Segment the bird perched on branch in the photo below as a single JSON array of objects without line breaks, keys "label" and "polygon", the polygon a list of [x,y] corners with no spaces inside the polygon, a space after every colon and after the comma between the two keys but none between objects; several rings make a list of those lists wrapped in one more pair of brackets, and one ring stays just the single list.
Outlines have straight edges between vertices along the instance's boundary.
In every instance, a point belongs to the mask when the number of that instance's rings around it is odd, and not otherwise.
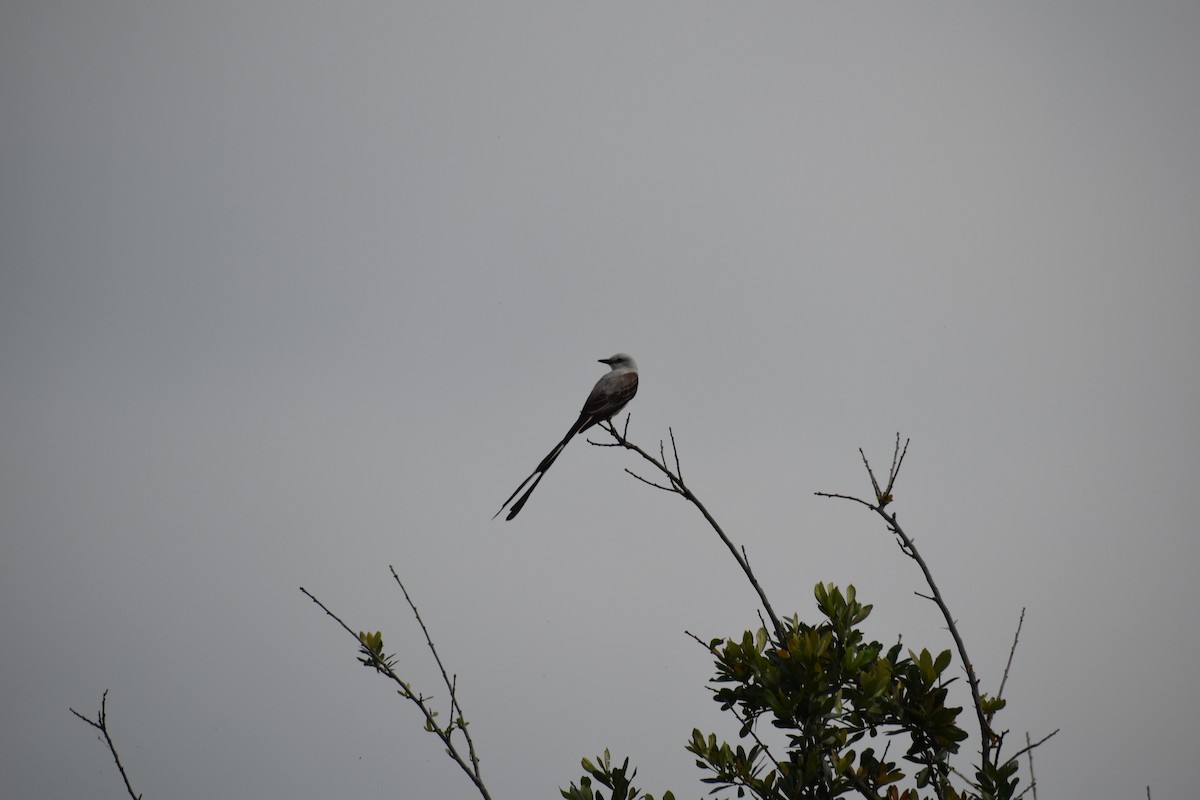
[{"label": "bird perched on branch", "polygon": [[500,514],[527,485],[534,481],[509,510],[505,520],[512,520],[521,510],[544,475],[573,437],[600,422],[609,420],[623,408],[636,394],[638,386],[638,368],[633,358],[624,352],[598,361],[610,366],[611,371],[598,380],[585,402],[578,418],[564,437],[539,464],[533,473],[523,481],[504,503],[493,519]]}]

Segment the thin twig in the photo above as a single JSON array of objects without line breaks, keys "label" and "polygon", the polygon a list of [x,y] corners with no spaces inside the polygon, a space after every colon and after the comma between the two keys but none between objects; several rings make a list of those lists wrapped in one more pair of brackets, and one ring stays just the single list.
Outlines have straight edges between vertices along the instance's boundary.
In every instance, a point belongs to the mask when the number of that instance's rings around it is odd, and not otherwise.
[{"label": "thin twig", "polygon": [[88,718],[72,708],[68,709],[77,717],[101,732],[103,740],[107,745],[132,800],[141,800],[141,795],[135,793],[107,728],[106,701],[108,690],[105,690],[102,696],[102,703],[96,721]]},{"label": "thin twig", "polygon": [[906,440],[902,450],[900,447],[900,436],[897,432],[896,442],[893,457],[893,463],[889,473],[889,482],[885,493],[890,497],[893,488],[901,467],[908,448],[909,440]]},{"label": "thin twig", "polygon": [[895,513],[889,514],[879,508],[876,512],[888,522],[892,531],[903,540],[907,553],[919,566],[932,593],[932,599],[941,611],[948,627],[966,671],[981,733],[981,746],[983,762],[988,763],[993,733],[984,714],[978,678],[966,650],[965,645],[954,619],[935,581],[929,568],[911,540],[899,525]]},{"label": "thin twig", "polygon": [[[418,622],[427,641],[427,645],[437,664],[451,697],[451,719],[447,730],[452,732],[456,724],[456,720],[462,719],[462,708],[457,698],[456,687],[456,675],[453,680],[449,677],[426,626],[415,604],[393,566],[389,565],[390,571],[401,590],[414,616]],[[469,756],[474,768],[474,777],[480,778],[480,767],[472,738],[464,722],[456,726],[461,730],[468,745]],[[458,707],[459,715],[455,717],[453,710]]]},{"label": "thin twig", "polygon": [[[424,696],[413,691],[410,685],[401,678],[385,660],[372,654],[371,665],[390,679],[400,687],[399,694],[414,704],[425,718],[426,729],[436,734],[445,747],[445,751],[470,779],[485,800],[491,800],[490,795],[480,776],[472,742],[463,725],[458,727],[452,719],[444,728],[437,723],[435,715]],[[359,635],[316,597],[301,586],[299,590],[322,609],[362,646],[362,640]],[[462,730],[468,742],[470,765],[461,755],[451,737],[456,727]],[[435,650],[433,654],[451,691],[453,704],[458,704],[454,696],[454,683],[448,679]],[[415,607],[405,590],[406,598],[416,615]],[[427,641],[432,651],[433,645],[426,630]],[[418,620],[425,631],[424,624],[417,615]]]},{"label": "thin twig", "polygon": [[1060,732],[1061,729],[1056,729],[1038,741],[1028,745],[1015,753],[1011,756],[1000,766],[1004,766],[1014,761],[1026,753],[1040,746]]},{"label": "thin twig", "polygon": [[998,699],[1002,698],[1007,680],[1019,639],[1020,634],[1025,616],[1026,608],[1022,607],[1017,628],[1014,637],[998,691],[996,696]]},{"label": "thin twig", "polygon": [[904,456],[907,452],[908,439],[901,450],[898,436],[893,458],[893,466],[890,471],[887,491],[881,491],[877,480],[862,447],[859,451],[871,481],[877,500],[874,504],[855,497],[825,492],[816,492],[818,496],[850,500],[869,508],[883,519],[892,533],[897,537],[901,550],[918,564],[931,591],[929,598],[938,606],[946,622],[967,675],[981,736],[981,753],[983,762],[988,763],[994,734],[984,713],[978,679],[955,621],[927,565],[917,549],[912,538],[908,536],[898,522],[897,515],[886,511],[885,506],[893,500],[892,493]]},{"label": "thin twig", "polygon": [[862,460],[870,478],[874,492],[875,498],[881,498],[882,494],[875,476],[863,449],[860,446],[859,450]]},{"label": "thin twig", "polygon": [[841,499],[847,500],[858,503],[872,510],[876,509],[876,505],[856,497],[842,494],[823,492],[819,491],[814,493],[815,495],[828,498]]},{"label": "thin twig", "polygon": [[[624,471],[636,479],[650,486],[671,493],[678,493],[678,491],[673,487],[664,486],[648,479],[627,468]],[[606,445],[610,447],[615,445]]]},{"label": "thin twig", "polygon": [[677,444],[674,436],[673,429],[669,425],[668,429],[672,444],[674,456],[676,474],[682,479],[682,471]]},{"label": "thin twig", "polygon": [[1029,789],[1031,792],[1033,800],[1037,800],[1037,783],[1034,771],[1033,749],[1030,735],[1028,730],[1025,735],[1027,746],[1027,751],[1029,764],[1030,782]]},{"label": "thin twig", "polygon": [[[784,627],[775,613],[765,593],[748,563],[711,514],[699,499],[685,484],[679,470],[673,471],[665,464],[666,458],[664,453],[662,460],[656,459],[637,445],[629,441],[610,421],[599,423],[616,441],[618,445],[635,452],[651,464],[665,476],[671,485],[671,490],[635,474],[634,477],[657,488],[675,492],[696,507],[724,543],[740,566],[756,592],[763,607],[771,621],[777,638],[781,641],[784,635]],[[672,430],[671,435],[674,457],[678,465],[678,450]],[[628,427],[628,416],[626,422],[626,432]]]}]

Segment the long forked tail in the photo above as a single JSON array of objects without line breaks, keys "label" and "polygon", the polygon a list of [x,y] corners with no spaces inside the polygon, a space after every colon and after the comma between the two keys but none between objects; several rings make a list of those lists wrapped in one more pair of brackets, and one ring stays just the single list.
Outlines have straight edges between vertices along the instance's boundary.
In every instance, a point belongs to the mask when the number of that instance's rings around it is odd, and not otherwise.
[{"label": "long forked tail", "polygon": [[502,505],[501,509],[493,516],[494,520],[524,488],[529,484],[528,488],[511,507],[505,519],[510,521],[519,513],[542,478],[572,438],[581,430],[588,419],[587,415],[581,415],[563,439],[539,464],[532,474],[525,479]]}]

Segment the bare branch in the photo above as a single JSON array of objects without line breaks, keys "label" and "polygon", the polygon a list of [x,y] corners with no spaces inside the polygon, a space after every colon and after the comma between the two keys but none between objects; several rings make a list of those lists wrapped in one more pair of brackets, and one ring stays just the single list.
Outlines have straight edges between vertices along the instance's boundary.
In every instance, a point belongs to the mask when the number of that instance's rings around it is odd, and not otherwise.
[{"label": "bare branch", "polygon": [[[479,765],[471,739],[464,725],[459,725],[452,718],[445,727],[438,724],[435,712],[430,708],[426,697],[414,691],[409,683],[405,682],[382,657],[371,653],[370,665],[398,685],[400,696],[412,702],[424,716],[426,729],[438,736],[442,742],[448,755],[468,777],[485,800],[492,800],[479,772]],[[402,590],[426,637],[427,643],[442,672],[443,678],[451,693],[452,708],[458,706],[456,695],[456,681],[449,680],[418,611],[401,583]],[[301,586],[299,590],[322,609],[362,646],[363,639],[317,598]],[[468,743],[470,765],[463,757],[452,738],[456,728],[462,731]]]},{"label": "bare branch", "polygon": [[669,425],[668,429],[672,445],[675,464],[675,469],[676,473],[682,481],[682,471],[677,444],[674,436],[673,429]]},{"label": "bare branch", "polygon": [[1020,634],[1025,616],[1026,608],[1022,607],[1016,632],[1015,633],[1008,658],[996,697],[1002,698],[1007,680],[1019,639]]},{"label": "bare branch", "polygon": [[1028,730],[1025,735],[1027,746],[1027,751],[1029,764],[1030,780],[1030,784],[1028,788],[1031,791],[1033,800],[1037,800],[1037,783],[1034,771],[1033,747]]},{"label": "bare branch", "polygon": [[873,504],[856,497],[845,495],[818,491],[814,493],[817,496],[830,498],[847,500],[858,503],[873,511],[877,507]]},{"label": "bare branch", "polygon": [[[664,486],[648,479],[627,468],[626,467],[625,472],[640,481],[655,488],[671,493],[680,493],[674,487]],[[620,446],[618,445],[605,445],[608,446]]]},{"label": "bare branch", "polygon": [[106,710],[106,701],[108,690],[105,690],[102,696],[102,703],[96,721],[84,716],[74,709],[69,707],[70,712],[86,723],[100,731],[103,740],[107,745],[126,787],[128,793],[133,800],[141,800],[141,796],[135,793],[108,730]]},{"label": "bare branch", "polygon": [[863,449],[860,446],[859,452],[872,484],[875,497],[878,498],[882,497],[879,485],[874,475],[871,467]]},{"label": "bare branch", "polygon": [[918,551],[912,538],[908,536],[898,522],[897,515],[886,511],[884,507],[894,499],[891,492],[898,477],[900,466],[907,451],[908,441],[901,450],[899,444],[899,434],[897,434],[897,443],[893,458],[893,467],[890,471],[887,491],[882,492],[862,447],[859,451],[871,481],[877,500],[874,504],[855,497],[824,492],[816,492],[820,496],[850,500],[865,506],[873,511],[885,521],[889,531],[894,534],[903,553],[913,559],[920,568],[931,593],[927,598],[937,605],[945,620],[967,675],[981,736],[981,753],[984,764],[989,762],[993,740],[995,736],[984,713],[978,678],[954,619],[936,583],[928,566]]},{"label": "bare branch", "polygon": [[[674,491],[697,508],[731,553],[740,566],[758,595],[761,604],[770,619],[777,638],[783,640],[784,629],[761,586],[748,563],[711,514],[699,499],[685,484],[678,469],[674,471],[665,464],[665,453],[661,460],[653,457],[640,447],[628,440],[622,433],[618,432],[610,420],[598,424],[613,437],[620,446],[635,452],[651,464],[668,479]],[[638,476],[633,476],[661,490],[666,488]],[[671,437],[675,455],[678,459],[678,450],[672,430]],[[627,416],[626,429],[629,425]]]},{"label": "bare branch", "polygon": [[756,609],[756,613],[760,621],[760,625],[764,630],[768,628],[767,622],[763,615],[762,609]]},{"label": "bare branch", "polygon": [[1026,753],[1030,753],[1036,748],[1040,746],[1059,733],[1061,729],[1056,729],[1038,741],[1028,745],[1015,753],[1007,759],[1002,766],[1011,763]]},{"label": "bare branch", "polygon": [[890,497],[893,488],[903,461],[907,451],[910,440],[906,439],[903,448],[900,447],[900,436],[897,432],[896,442],[893,457],[892,467],[889,472],[889,482],[885,493]]},{"label": "bare branch", "polygon": [[984,763],[988,761],[991,739],[994,735],[984,715],[978,679],[975,671],[956,623],[927,565],[912,541],[904,532],[897,521],[894,513],[889,515],[880,508],[877,512],[889,522],[894,533],[904,541],[905,551],[919,566],[932,593],[932,599],[941,611],[955,644],[967,675],[981,733],[981,748]]},{"label": "bare branch", "polygon": [[[451,734],[456,726],[456,720],[462,717],[462,708],[457,698],[456,689],[456,675],[452,681],[448,676],[447,672],[433,642],[426,626],[416,606],[393,566],[389,565],[389,569],[420,626],[426,639],[428,647],[438,666],[451,697],[451,718],[447,728]],[[465,724],[458,724],[468,745],[469,756],[474,770],[473,778],[480,778],[480,767],[473,740]],[[453,712],[456,706],[460,714],[456,717]]]}]

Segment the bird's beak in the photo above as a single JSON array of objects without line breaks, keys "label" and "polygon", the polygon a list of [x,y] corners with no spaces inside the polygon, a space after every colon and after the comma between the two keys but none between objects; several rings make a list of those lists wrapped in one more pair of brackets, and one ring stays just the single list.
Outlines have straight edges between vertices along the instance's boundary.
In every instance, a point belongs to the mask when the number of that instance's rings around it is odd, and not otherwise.
[{"label": "bird's beak", "polygon": [[609,358],[603,358],[598,360],[598,363],[602,363],[607,365],[611,365],[613,359]]}]

